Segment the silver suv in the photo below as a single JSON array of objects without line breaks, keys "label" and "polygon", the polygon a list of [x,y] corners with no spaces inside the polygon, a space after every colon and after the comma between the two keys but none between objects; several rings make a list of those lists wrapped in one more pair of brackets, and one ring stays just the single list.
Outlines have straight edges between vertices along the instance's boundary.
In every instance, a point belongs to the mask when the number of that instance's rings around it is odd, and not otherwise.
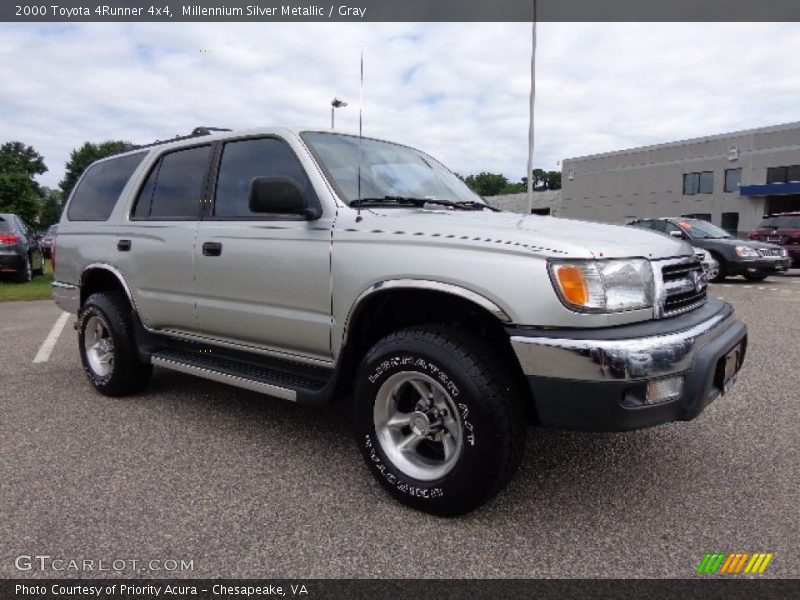
[{"label": "silver suv", "polygon": [[630,430],[678,420],[691,420],[732,384],[745,356],[747,331],[728,304],[706,296],[706,279],[691,247],[681,240],[630,228],[500,212],[489,207],[455,175],[426,153],[394,143],[325,131],[262,130],[214,133],[200,128],[192,136],[144,147],[94,163],[84,174],[66,206],[56,241],[54,295],[59,307],[78,314],[78,348],[88,380],[100,392],[113,397],[142,390],[154,365],[237,386],[294,402],[317,406],[352,396],[355,438],[370,470],[389,493],[408,506],[439,515],[456,515],[481,505],[507,485],[522,458],[528,422],[550,427],[603,431]]}]

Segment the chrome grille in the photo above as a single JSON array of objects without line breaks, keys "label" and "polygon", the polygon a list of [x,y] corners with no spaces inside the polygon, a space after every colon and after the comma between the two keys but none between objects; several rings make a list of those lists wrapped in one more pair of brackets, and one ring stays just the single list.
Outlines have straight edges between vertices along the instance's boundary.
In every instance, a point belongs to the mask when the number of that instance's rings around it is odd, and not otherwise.
[{"label": "chrome grille", "polygon": [[765,257],[783,257],[783,249],[761,248],[756,249],[760,256]]},{"label": "chrome grille", "polygon": [[700,261],[694,258],[675,259],[663,262],[660,266],[660,281],[657,280],[657,316],[668,317],[683,313],[698,307],[705,303],[707,298],[707,280]]}]

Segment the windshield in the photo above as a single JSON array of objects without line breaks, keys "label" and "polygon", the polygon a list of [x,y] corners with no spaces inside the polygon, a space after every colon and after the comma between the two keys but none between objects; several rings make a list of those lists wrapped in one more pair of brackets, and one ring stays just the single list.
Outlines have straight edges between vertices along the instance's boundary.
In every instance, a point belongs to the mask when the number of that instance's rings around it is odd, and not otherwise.
[{"label": "windshield", "polygon": [[800,215],[782,215],[780,216],[765,217],[758,228],[798,229],[800,229]]},{"label": "windshield", "polygon": [[[323,168],[340,196],[349,203],[359,198],[381,199],[387,197],[400,197],[447,200],[455,202],[483,202],[482,198],[474,193],[454,174],[445,167],[424,153],[411,148],[388,142],[348,135],[319,132],[303,132],[301,136]],[[359,189],[359,171],[360,175],[360,194]]]},{"label": "windshield", "polygon": [[698,219],[682,219],[677,221],[677,225],[681,227],[686,234],[695,239],[704,239],[727,238],[732,237],[728,232],[706,221]]}]

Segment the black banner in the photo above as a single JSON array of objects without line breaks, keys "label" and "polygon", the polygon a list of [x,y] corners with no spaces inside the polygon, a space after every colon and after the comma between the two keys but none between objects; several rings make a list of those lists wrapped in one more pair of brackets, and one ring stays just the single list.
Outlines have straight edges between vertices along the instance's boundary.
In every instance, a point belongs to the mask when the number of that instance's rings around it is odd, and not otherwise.
[{"label": "black banner", "polygon": [[178,600],[258,599],[291,598],[315,600],[326,599],[365,599],[409,600],[413,598],[435,598],[439,600],[522,598],[545,600],[561,598],[611,600],[621,599],[650,600],[780,600],[800,597],[800,580],[744,579],[735,577],[712,579],[700,577],[688,580],[495,580],[289,580],[148,580],[144,579],[112,580],[69,579],[65,580],[0,580],[0,596],[4,599],[35,599],[82,600],[92,598],[107,600],[153,600],[159,598]]},{"label": "black banner", "polygon": [[[533,21],[534,16],[534,0],[193,0],[11,0],[0,3],[0,21],[23,22],[76,22],[89,21],[168,22],[172,21],[243,22],[331,21],[352,22],[509,22]],[[755,22],[800,21],[800,2],[781,0],[657,0],[535,0],[535,14],[537,22],[633,22],[637,21],[702,22],[717,22],[730,21]]]}]

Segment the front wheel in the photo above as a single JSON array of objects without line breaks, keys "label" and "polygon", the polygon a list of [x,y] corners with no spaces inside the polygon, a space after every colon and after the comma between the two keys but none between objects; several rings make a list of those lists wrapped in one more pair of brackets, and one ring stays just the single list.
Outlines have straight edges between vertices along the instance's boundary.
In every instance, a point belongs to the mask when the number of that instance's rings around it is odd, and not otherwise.
[{"label": "front wheel", "polygon": [[397,500],[416,509],[443,516],[452,516],[473,510],[493,497],[510,481],[523,455],[525,438],[525,422],[518,389],[504,365],[478,341],[453,328],[416,327],[396,332],[377,342],[363,360],[358,372],[355,396],[355,433],[360,450],[374,476]]},{"label": "front wheel", "polygon": [[744,277],[749,281],[755,282],[759,282],[764,281],[768,276],[770,274],[762,271],[757,271],[755,272],[748,272],[744,273]]},{"label": "front wheel", "polygon": [[79,349],[83,366],[89,380],[98,391],[107,396],[120,396],[140,390],[147,384],[152,370],[152,365],[142,362],[137,354],[133,332],[133,322],[130,306],[121,294],[112,292],[94,294],[89,297],[83,306],[79,315],[78,326]]}]

